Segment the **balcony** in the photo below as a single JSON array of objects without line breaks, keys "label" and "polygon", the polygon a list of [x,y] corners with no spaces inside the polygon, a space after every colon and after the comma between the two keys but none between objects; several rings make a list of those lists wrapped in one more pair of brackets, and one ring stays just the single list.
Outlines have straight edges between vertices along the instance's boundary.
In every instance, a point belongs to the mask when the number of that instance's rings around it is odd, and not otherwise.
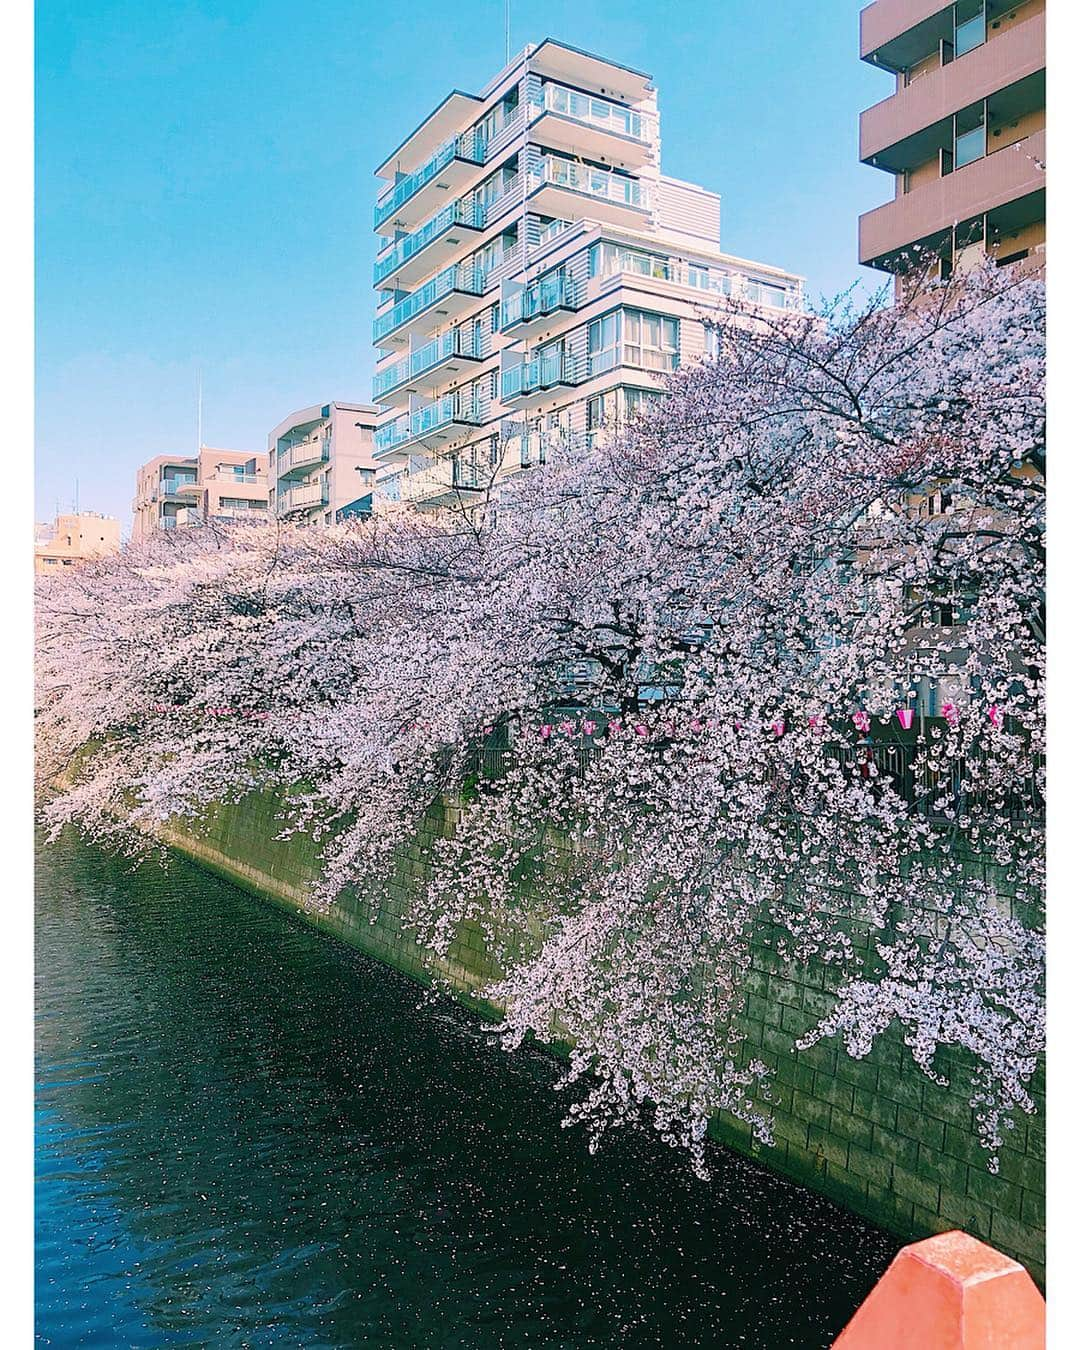
[{"label": "balcony", "polygon": [[411,284],[449,259],[461,242],[461,230],[480,232],[486,224],[486,209],[479,201],[458,200],[447,206],[418,230],[402,239],[375,261],[374,283],[378,287],[392,277],[401,285]]},{"label": "balcony", "polygon": [[[932,155],[935,146],[922,147],[916,138],[906,154],[903,144],[952,116],[954,112],[997,94],[1045,70],[1046,13],[1039,13],[1007,29],[948,64],[932,71],[860,114],[860,159],[894,172],[912,168]],[[1045,103],[1045,86],[1030,89],[1031,111]]]},{"label": "balcony", "polygon": [[278,514],[286,514],[296,511],[320,507],[329,504],[329,486],[325,479],[312,483],[305,483],[278,493]]},{"label": "balcony", "polygon": [[437,150],[425,164],[393,185],[377,200],[374,213],[374,224],[377,232],[391,236],[399,229],[413,230],[430,215],[447,192],[463,186],[475,168],[484,163],[486,146],[482,138],[475,130],[454,137]]},{"label": "balcony", "polygon": [[538,213],[564,219],[585,213],[592,219],[615,225],[639,226],[649,218],[650,206],[648,190],[641,180],[552,155],[543,155],[538,169],[531,170],[528,180],[529,209]]},{"label": "balcony", "polygon": [[198,489],[198,483],[196,478],[167,477],[160,480],[159,491],[160,496],[177,496]]},{"label": "balcony", "polygon": [[576,386],[585,379],[584,362],[565,351],[548,352],[503,369],[501,379],[501,395],[503,402],[512,403],[519,407],[528,406],[530,402],[540,400],[550,390],[557,387]]},{"label": "balcony", "polygon": [[505,287],[500,307],[500,332],[522,334],[540,327],[557,311],[573,312],[577,310],[581,302],[572,279],[561,271],[515,290],[509,289],[509,284]]},{"label": "balcony", "polygon": [[953,5],[939,0],[875,0],[860,12],[860,57],[893,71],[903,69],[935,50],[940,39],[951,40],[953,35]]},{"label": "balcony", "polygon": [[265,475],[246,473],[234,473],[219,472],[210,475],[204,480],[204,484],[213,484],[224,487],[266,486],[266,480]]},{"label": "balcony", "polygon": [[374,457],[382,461],[401,456],[408,446],[421,441],[436,444],[483,423],[478,402],[472,397],[459,391],[422,406],[376,430],[375,434]]},{"label": "balcony", "polygon": [[976,160],[943,177],[936,179],[860,217],[859,226],[859,261],[866,265],[879,266],[912,244],[931,239],[962,222],[1045,189],[1045,130],[1023,140]]},{"label": "balcony", "polygon": [[428,331],[434,326],[441,326],[468,308],[473,298],[484,294],[484,273],[475,265],[458,264],[446,269],[418,290],[400,301],[387,311],[377,316],[373,326],[373,338],[376,345],[387,346],[404,345],[412,334]]},{"label": "balcony", "polygon": [[283,450],[278,449],[276,459],[276,472],[279,477],[328,461],[330,457],[330,446],[329,437],[311,437],[296,443]]},{"label": "balcony", "polygon": [[540,99],[534,107],[532,130],[543,144],[579,154],[616,158],[630,167],[641,167],[652,158],[656,129],[654,119],[628,106],[547,81],[542,87]]},{"label": "balcony", "polygon": [[489,485],[474,465],[459,463],[454,457],[449,456],[437,460],[430,465],[401,476],[397,481],[397,499],[419,508],[447,505],[484,490]]},{"label": "balcony", "polygon": [[386,406],[394,406],[396,402],[412,393],[431,394],[437,385],[448,380],[467,363],[475,363],[483,359],[477,348],[472,331],[457,328],[426,343],[408,356],[376,373],[373,380],[374,398]]}]

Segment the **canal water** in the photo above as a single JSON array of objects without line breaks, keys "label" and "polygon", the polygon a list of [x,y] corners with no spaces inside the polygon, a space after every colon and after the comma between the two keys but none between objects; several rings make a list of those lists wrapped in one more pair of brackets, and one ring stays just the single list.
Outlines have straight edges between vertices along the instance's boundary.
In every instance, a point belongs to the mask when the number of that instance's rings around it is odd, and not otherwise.
[{"label": "canal water", "polygon": [[53,1346],[372,1347],[827,1347],[891,1259],[898,1241],[731,1152],[715,1150],[712,1182],[702,1183],[649,1130],[629,1131],[591,1158],[578,1131],[559,1129],[564,1101],[550,1090],[558,1068],[540,1051],[506,1055],[471,1017],[453,1006],[420,1007],[417,986],[183,861],[132,867],[69,835],[39,852],[37,918],[37,1321],[39,1342]]}]

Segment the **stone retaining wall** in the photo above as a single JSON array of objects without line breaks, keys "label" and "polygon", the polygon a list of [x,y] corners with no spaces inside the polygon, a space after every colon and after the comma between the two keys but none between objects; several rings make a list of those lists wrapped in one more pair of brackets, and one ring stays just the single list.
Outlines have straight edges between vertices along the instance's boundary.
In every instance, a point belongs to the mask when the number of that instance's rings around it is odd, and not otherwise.
[{"label": "stone retaining wall", "polygon": [[[727,1116],[714,1120],[712,1132],[720,1141],[825,1194],[907,1239],[959,1227],[1024,1262],[1039,1281],[1044,1273],[1044,1091],[1041,1071],[1035,1086],[1038,1114],[1020,1118],[1000,1152],[1000,1173],[992,1176],[975,1131],[968,1099],[971,1064],[964,1053],[939,1052],[938,1063],[951,1080],[948,1089],[932,1083],[915,1065],[896,1028],[880,1038],[870,1056],[856,1062],[831,1038],[798,1053],[792,1044],[831,1007],[837,972],[825,966],[785,964],[765,940],[755,945],[746,981],[746,1050],[773,1069],[775,1144],[771,1148],[751,1142],[748,1128]],[[328,933],[425,983],[436,972],[449,978],[463,1002],[487,1017],[497,1014],[477,993],[496,973],[478,930],[463,925],[445,961],[435,961],[402,929],[410,888],[428,865],[422,854],[427,841],[453,824],[454,807],[440,807],[399,862],[392,899],[372,923],[362,898],[343,896],[327,915],[307,912],[303,906],[319,872],[318,847],[300,833],[278,841],[277,800],[269,795],[252,795],[239,804],[216,807],[198,833],[174,826],[162,832],[166,843],[232,881],[297,913]]]}]

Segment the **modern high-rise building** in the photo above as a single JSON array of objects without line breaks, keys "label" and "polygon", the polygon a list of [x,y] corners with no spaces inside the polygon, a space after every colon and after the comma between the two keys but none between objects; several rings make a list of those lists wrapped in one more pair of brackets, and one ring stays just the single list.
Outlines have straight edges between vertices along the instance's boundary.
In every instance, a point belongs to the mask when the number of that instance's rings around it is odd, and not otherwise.
[{"label": "modern high-rise building", "polygon": [[374,481],[373,440],[378,410],[374,405],[333,402],[297,410],[276,426],[268,435],[268,450],[271,510],[279,516],[299,522],[331,523],[347,517],[370,515]]},{"label": "modern high-rise building", "polygon": [[894,175],[895,199],[860,217],[859,261],[872,267],[903,274],[915,256],[931,255],[942,276],[978,261],[989,251],[1000,264],[1042,265],[1045,252],[1045,0],[964,0],[944,5],[940,0],[877,0],[861,11],[860,48],[862,59],[888,72],[895,81],[895,92],[860,115],[861,160]]},{"label": "modern high-rise building", "polygon": [[211,520],[228,521],[249,519],[268,511],[267,455],[203,446],[197,456],[157,456],[139,468],[133,508],[133,540],[145,538],[157,530],[168,530]]},{"label": "modern high-rise building", "polygon": [[91,558],[118,553],[120,548],[120,525],[116,518],[93,512],[83,511],[57,515],[53,524],[36,530],[34,556],[36,574],[50,574],[79,564]]},{"label": "modern high-rise building", "polygon": [[665,374],[709,352],[717,310],[740,300],[773,315],[803,308],[801,279],[787,271],[720,252],[720,198],[702,187],[661,174],[658,95],[648,75],[549,39],[526,48],[478,94],[451,92],[381,164],[376,174],[386,181],[374,208],[377,235],[374,398],[384,409],[375,435],[376,505],[392,499],[430,508],[473,499],[495,479],[541,461],[554,444],[573,447],[605,433],[662,392]]}]

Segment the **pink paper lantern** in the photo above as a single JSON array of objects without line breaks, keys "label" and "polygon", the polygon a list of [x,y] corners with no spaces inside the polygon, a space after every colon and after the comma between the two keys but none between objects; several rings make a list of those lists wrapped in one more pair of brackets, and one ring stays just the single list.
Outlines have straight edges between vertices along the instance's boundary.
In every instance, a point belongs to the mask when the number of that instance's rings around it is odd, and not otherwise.
[{"label": "pink paper lantern", "polygon": [[771,724],[771,729],[778,738],[782,737],[785,731],[786,724],[783,719],[778,719]]},{"label": "pink paper lantern", "polygon": [[551,724],[544,724],[539,729],[539,733],[542,739],[546,739],[550,738],[553,729]]},{"label": "pink paper lantern", "polygon": [[642,724],[637,724],[634,729],[636,734],[640,737],[646,737],[648,733],[646,728]]},{"label": "pink paper lantern", "polygon": [[896,709],[896,716],[898,721],[903,729],[910,730],[913,724],[914,713],[911,708],[904,707]]},{"label": "pink paper lantern", "polygon": [[597,722],[590,720],[585,720],[582,725],[582,729],[585,735],[591,736],[596,730],[597,726]]},{"label": "pink paper lantern", "polygon": [[951,727],[957,727],[959,720],[959,710],[956,704],[951,702],[946,702],[942,704],[941,712],[944,718]]},{"label": "pink paper lantern", "polygon": [[852,721],[856,729],[861,733],[866,734],[870,729],[870,715],[863,710],[859,710],[853,714]]},{"label": "pink paper lantern", "polygon": [[989,719],[993,726],[1000,729],[1003,723],[1003,711],[995,704],[989,706],[988,713]]}]

